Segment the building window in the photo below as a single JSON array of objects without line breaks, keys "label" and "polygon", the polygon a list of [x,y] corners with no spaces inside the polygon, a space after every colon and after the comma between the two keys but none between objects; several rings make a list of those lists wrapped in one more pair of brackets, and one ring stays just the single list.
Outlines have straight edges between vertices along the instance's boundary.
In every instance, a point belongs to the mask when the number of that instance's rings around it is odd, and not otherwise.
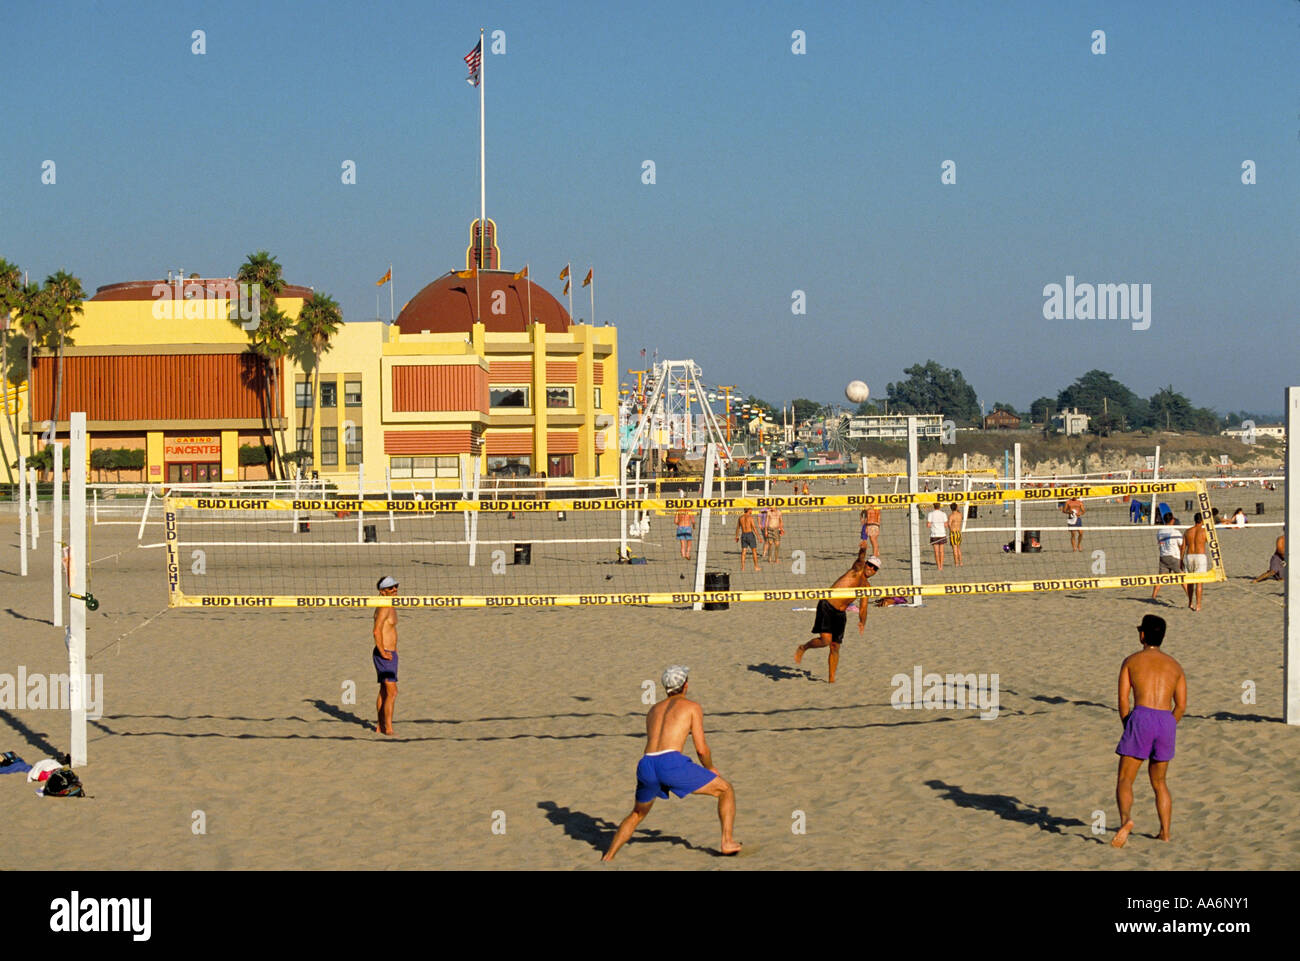
[{"label": "building window", "polygon": [[346,465],[358,465],[362,463],[363,450],[362,439],[362,427],[353,425],[344,428]]},{"label": "building window", "polygon": [[602,400],[602,388],[598,387],[593,388],[594,396],[594,405],[597,410],[601,409],[603,407]]},{"label": "building window", "polygon": [[322,408],[337,408],[337,382],[332,380],[322,380],[320,387],[320,403]]},{"label": "building window", "polygon": [[570,454],[548,455],[548,477],[572,477],[574,472],[574,455]]},{"label": "building window", "polygon": [[312,384],[307,381],[301,381],[296,383],[295,388],[295,403],[297,408],[308,408],[312,407]]},{"label": "building window", "polygon": [[[296,429],[296,452],[299,462],[304,470],[310,469],[312,465],[312,429],[300,427]],[[304,386],[299,383],[299,387]]]},{"label": "building window", "polygon": [[512,456],[497,455],[487,457],[487,468],[490,475],[498,477],[518,476],[516,477],[530,476],[532,472],[532,459],[530,455]]},{"label": "building window", "polygon": [[526,386],[499,386],[490,388],[490,407],[495,408],[526,408],[530,407],[529,398],[530,389]]},{"label": "building window", "polygon": [[459,478],[459,458],[455,456],[427,457],[390,457],[390,478],[395,479],[432,478]]},{"label": "building window", "polygon": [[358,407],[362,405],[362,386],[361,381],[345,381],[344,389],[345,399],[345,405],[349,407]]},{"label": "building window", "polygon": [[563,387],[547,386],[547,408],[574,408],[574,387]]},{"label": "building window", "polygon": [[[336,427],[321,427],[320,441],[321,467],[338,467],[338,431]],[[322,400],[325,394],[322,389]]]}]

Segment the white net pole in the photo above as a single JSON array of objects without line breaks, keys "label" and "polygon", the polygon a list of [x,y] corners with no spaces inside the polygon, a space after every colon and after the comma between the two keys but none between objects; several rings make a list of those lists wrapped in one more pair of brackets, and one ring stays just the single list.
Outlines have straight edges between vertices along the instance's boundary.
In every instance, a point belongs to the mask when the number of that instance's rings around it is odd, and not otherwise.
[{"label": "white net pole", "polygon": [[[70,424],[70,592],[75,595],[86,596],[88,565],[86,527],[86,416],[84,412],[72,412]],[[86,623],[86,603],[85,599],[72,601],[69,611],[69,625],[66,633],[69,656],[69,671],[68,684],[71,727],[71,760],[74,768],[87,764],[87,739],[85,683]]]},{"label": "white net pole", "polygon": [[[918,504],[914,503],[909,506],[910,520],[910,554],[912,586],[921,586],[920,517]],[[907,421],[908,454],[907,469],[908,493],[916,494],[918,490],[918,456],[917,417],[909,414]],[[913,598],[910,606],[919,607],[924,602],[918,593]],[[869,603],[869,599],[861,598],[858,603],[863,604]]]},{"label": "white net pole", "polygon": [[[365,491],[364,482],[364,464],[358,464],[358,501],[364,500]],[[357,518],[357,543],[360,544],[364,542],[363,527],[365,515],[363,511],[358,511]]]},{"label": "white net pole", "polygon": [[151,485],[147,491],[146,501],[142,513],[137,535],[137,542],[142,541],[144,532],[148,517],[153,494],[153,488]]},{"label": "white net pole", "polygon": [[[1161,449],[1159,444],[1155,449],[1152,482],[1159,482],[1160,460],[1160,455]],[[1150,499],[1150,525],[1155,527],[1157,520],[1157,495],[1153,492]]]},{"label": "white net pole", "polygon": [[[468,566],[472,567],[476,565],[477,533],[479,511],[470,511],[468,534]],[[480,499],[480,483],[481,455],[476,455],[473,459],[473,469],[471,499],[476,501]]]},{"label": "white net pole", "polygon": [[[1285,626],[1284,666],[1284,720],[1289,725],[1300,725],[1300,605],[1296,600],[1300,591],[1300,565],[1288,562],[1285,568],[1284,610]],[[1292,527],[1300,517],[1300,449],[1297,433],[1300,429],[1300,386],[1286,388],[1285,394],[1287,447],[1286,452],[1286,494],[1284,520],[1287,541],[1285,545],[1288,556],[1295,553],[1292,537]]]},{"label": "white net pole", "polygon": [[38,547],[39,533],[38,492],[37,478],[38,473],[36,468],[29,468],[29,495],[31,547],[34,551]]},{"label": "white net pole", "polygon": [[[1022,501],[1017,499],[1014,504],[1014,550],[1017,554],[1021,553],[1022,537]],[[1021,445],[1018,441],[1014,446],[1014,489],[1018,491],[1022,485]]]},{"label": "white net pole", "polygon": [[57,627],[63,626],[62,558],[62,519],[63,509],[62,488],[63,466],[63,446],[61,442],[54,443],[54,481],[52,507],[52,582],[53,604],[53,625]]},{"label": "white net pole", "polygon": [[[393,492],[391,474],[391,467],[385,466],[385,485],[387,498],[391,503],[393,500]],[[395,532],[395,520],[394,513],[391,509],[388,514],[390,533]]]},{"label": "white net pole", "polygon": [[28,573],[27,564],[27,497],[26,493],[27,489],[25,481],[26,475],[26,457],[20,454],[19,459],[18,489],[19,501],[20,553],[20,575],[25,577]]},{"label": "white net pole", "polygon": [[[696,558],[695,583],[694,592],[701,592],[704,588],[706,563],[711,514],[711,509],[706,507],[701,512]],[[717,451],[716,443],[710,442],[706,449],[705,473],[701,497],[708,498],[712,496],[714,468]],[[693,606],[694,611],[703,610],[703,601],[696,601]]]}]

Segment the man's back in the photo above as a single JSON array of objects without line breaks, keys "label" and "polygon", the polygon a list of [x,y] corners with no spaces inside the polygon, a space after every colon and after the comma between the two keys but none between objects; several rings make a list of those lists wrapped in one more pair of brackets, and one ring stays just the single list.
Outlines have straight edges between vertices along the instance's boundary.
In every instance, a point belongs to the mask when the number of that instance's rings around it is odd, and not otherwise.
[{"label": "man's back", "polygon": [[647,754],[669,750],[682,751],[687,737],[691,733],[697,719],[702,717],[702,710],[697,702],[691,701],[683,695],[675,695],[655,704],[647,714]]},{"label": "man's back", "polygon": [[1206,545],[1206,530],[1200,522],[1190,527],[1189,527],[1185,533],[1186,552],[1190,554],[1204,554]]},{"label": "man's back", "polygon": [[1132,687],[1135,705],[1165,711],[1170,710],[1183,675],[1183,670],[1176,659],[1155,648],[1147,648],[1126,658],[1123,669],[1127,672]]}]

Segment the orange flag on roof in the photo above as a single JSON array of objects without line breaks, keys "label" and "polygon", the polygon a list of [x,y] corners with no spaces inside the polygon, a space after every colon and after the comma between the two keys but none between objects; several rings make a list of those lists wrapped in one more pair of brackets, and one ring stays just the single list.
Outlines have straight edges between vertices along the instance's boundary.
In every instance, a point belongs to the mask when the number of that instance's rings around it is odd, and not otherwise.
[{"label": "orange flag on roof", "polygon": [[386,283],[390,281],[392,276],[392,271],[391,267],[386,273],[380,280],[376,282],[376,285],[381,286]]},{"label": "orange flag on roof", "polygon": [[562,294],[567,295],[570,289],[570,284],[567,280],[564,287]]},{"label": "orange flag on roof", "polygon": [[559,279],[564,279],[568,277],[570,272],[568,263],[565,267],[559,274]]},{"label": "orange flag on roof", "polygon": [[526,279],[528,276],[528,267],[527,265],[519,272],[514,274],[514,279]]},{"label": "orange flag on roof", "polygon": [[585,287],[591,284],[592,280],[593,280],[594,268],[588,270],[588,272],[583,282],[582,286]]}]

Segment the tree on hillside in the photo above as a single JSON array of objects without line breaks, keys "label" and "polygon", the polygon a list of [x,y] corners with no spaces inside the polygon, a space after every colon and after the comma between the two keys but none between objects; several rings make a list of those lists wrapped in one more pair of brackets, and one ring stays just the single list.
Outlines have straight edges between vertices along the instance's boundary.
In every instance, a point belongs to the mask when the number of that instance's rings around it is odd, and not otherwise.
[{"label": "tree on hillside", "polygon": [[1203,408],[1195,408],[1188,399],[1169,385],[1152,396],[1149,403],[1154,427],[1159,429],[1205,433],[1218,433],[1218,417],[1213,411]]},{"label": "tree on hillside", "polygon": [[1084,374],[1058,394],[1056,401],[1057,411],[1073,408],[1106,422],[1116,429],[1125,430],[1147,426],[1151,420],[1148,403],[1123,384],[1119,383],[1110,373],[1095,369]]},{"label": "tree on hillside", "polygon": [[821,412],[823,405],[811,400],[804,398],[795,398],[792,402],[795,424],[814,418]]},{"label": "tree on hillside", "polygon": [[923,365],[915,365],[904,370],[907,380],[888,384],[887,393],[891,408],[901,413],[940,413],[960,424],[976,422],[981,414],[976,392],[966,381],[959,370],[944,368],[931,359]]},{"label": "tree on hillside", "polygon": [[1030,404],[1029,414],[1030,420],[1034,423],[1046,423],[1047,419],[1056,412],[1056,402],[1054,398],[1044,396],[1037,399]]}]

